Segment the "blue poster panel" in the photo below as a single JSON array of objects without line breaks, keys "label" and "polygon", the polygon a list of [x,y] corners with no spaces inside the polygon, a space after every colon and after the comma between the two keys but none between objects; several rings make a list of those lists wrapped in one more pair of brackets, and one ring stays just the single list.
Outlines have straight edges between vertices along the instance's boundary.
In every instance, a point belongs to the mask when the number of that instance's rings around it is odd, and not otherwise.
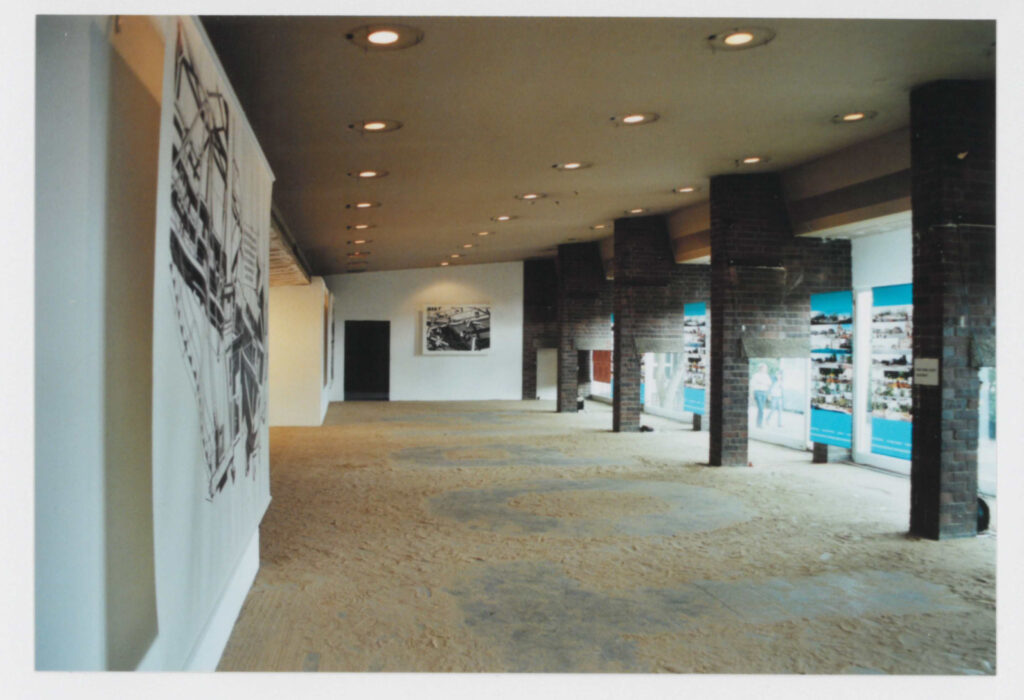
[{"label": "blue poster panel", "polygon": [[906,284],[873,288],[871,335],[871,382],[870,393],[872,434],[871,451],[876,454],[904,459],[911,458],[912,412],[911,392],[913,367],[912,344],[912,285]]},{"label": "blue poster panel", "polygon": [[812,441],[849,448],[851,444],[853,395],[852,338],[853,297],[851,290],[810,295],[810,346],[812,375],[811,388],[811,419],[810,436]]},{"label": "blue poster panel", "polygon": [[707,305],[703,303],[684,303],[684,348],[687,363],[684,381],[684,411],[701,415],[705,414],[705,395],[707,371]]}]

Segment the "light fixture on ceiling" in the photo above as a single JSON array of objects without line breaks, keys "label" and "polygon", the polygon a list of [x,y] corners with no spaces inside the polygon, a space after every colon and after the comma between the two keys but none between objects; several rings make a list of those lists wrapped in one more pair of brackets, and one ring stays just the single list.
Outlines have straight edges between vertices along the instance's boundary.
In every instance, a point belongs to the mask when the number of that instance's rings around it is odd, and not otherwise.
[{"label": "light fixture on ceiling", "polygon": [[471,243],[466,243],[461,246],[465,249],[469,249],[475,246]]},{"label": "light fixture on ceiling", "polygon": [[354,122],[348,125],[349,129],[366,133],[381,133],[394,131],[399,129],[403,126],[402,122],[396,120],[382,119],[373,119]]},{"label": "light fixture on ceiling", "polygon": [[492,221],[504,223],[512,220],[518,217],[510,215],[505,214],[499,215],[491,218]]},{"label": "light fixture on ceiling", "polygon": [[515,195],[515,199],[530,201],[541,199],[547,196],[545,193],[530,192],[530,193],[519,194]]},{"label": "light fixture on ceiling", "polygon": [[624,211],[624,213],[628,215],[636,215],[641,214],[646,212],[646,209],[642,208],[635,208]]},{"label": "light fixture on ceiling", "polygon": [[491,235],[493,235],[493,232],[489,231],[480,231],[473,235],[475,235],[479,237],[485,237]]},{"label": "light fixture on ceiling", "polygon": [[597,224],[590,227],[593,230],[604,230],[607,226],[607,224]]},{"label": "light fixture on ceiling", "polygon": [[696,186],[691,185],[682,186],[673,188],[673,193],[682,194],[687,194],[697,192],[700,188]]},{"label": "light fixture on ceiling", "polygon": [[349,230],[366,230],[371,229],[376,227],[375,225],[362,223],[362,224],[349,225],[345,227]]},{"label": "light fixture on ceiling", "polygon": [[447,261],[442,261],[441,263],[440,261],[440,266],[448,266],[451,264]]},{"label": "light fixture on ceiling", "polygon": [[368,244],[374,242],[370,239],[356,239],[347,241],[347,245],[363,245]]},{"label": "light fixture on ceiling", "polygon": [[555,169],[562,171],[574,171],[589,168],[593,165],[589,162],[575,161],[571,161],[563,163],[557,163],[551,166]]},{"label": "light fixture on ceiling", "polygon": [[707,41],[712,48],[717,50],[734,51],[749,49],[765,45],[775,38],[775,31],[764,27],[746,27],[742,28],[736,28],[708,36]]},{"label": "light fixture on ceiling", "polygon": [[747,156],[736,160],[735,163],[738,167],[758,165],[769,162],[771,159],[765,156]]},{"label": "light fixture on ceiling", "polygon": [[659,119],[659,115],[652,112],[647,113],[633,112],[625,114],[611,117],[610,119],[613,124],[625,126],[637,126],[651,123]]},{"label": "light fixture on ceiling", "polygon": [[449,257],[453,259],[457,259],[463,256],[459,253],[454,253],[449,256]]},{"label": "light fixture on ceiling", "polygon": [[363,202],[358,202],[346,204],[346,209],[362,209],[377,208],[381,206],[381,202],[375,202],[361,201]]},{"label": "light fixture on ceiling", "polygon": [[370,179],[381,178],[387,176],[389,172],[382,170],[365,169],[361,170],[351,171],[346,174],[349,176],[358,179]]},{"label": "light fixture on ceiling", "polygon": [[352,43],[362,49],[375,51],[404,49],[415,45],[422,41],[424,35],[422,31],[412,26],[394,24],[366,25],[355,28],[346,34],[346,38]]},{"label": "light fixture on ceiling", "polygon": [[845,113],[837,114],[832,116],[830,121],[835,124],[854,124],[870,120],[877,116],[877,112],[873,111],[857,111]]}]

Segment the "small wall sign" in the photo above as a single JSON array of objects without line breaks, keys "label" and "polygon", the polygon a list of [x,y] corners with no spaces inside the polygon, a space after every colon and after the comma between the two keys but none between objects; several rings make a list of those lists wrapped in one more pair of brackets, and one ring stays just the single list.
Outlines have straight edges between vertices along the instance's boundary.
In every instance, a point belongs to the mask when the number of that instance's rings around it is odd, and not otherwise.
[{"label": "small wall sign", "polygon": [[914,383],[923,386],[939,386],[939,358],[916,358],[914,368]]}]

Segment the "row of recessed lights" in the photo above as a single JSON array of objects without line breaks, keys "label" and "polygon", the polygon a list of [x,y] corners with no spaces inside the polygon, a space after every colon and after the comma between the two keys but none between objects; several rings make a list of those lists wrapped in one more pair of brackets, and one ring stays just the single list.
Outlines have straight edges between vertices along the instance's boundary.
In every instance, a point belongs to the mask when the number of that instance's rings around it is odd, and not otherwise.
[{"label": "row of recessed lights", "polygon": [[[422,42],[423,32],[415,28],[402,25],[368,25],[354,29],[346,37],[356,45],[368,50],[388,50],[408,48]],[[735,28],[729,31],[711,35],[707,39],[712,48],[731,51],[749,49],[768,44],[775,36],[775,32],[765,27]],[[365,133],[381,133],[401,129],[402,123],[396,120],[372,119],[349,124],[349,128]],[[659,114],[651,112],[635,112],[610,118],[615,125],[630,126],[653,123],[659,119]],[[851,124],[874,118],[877,113],[870,111],[859,111],[833,115],[831,122],[838,124]],[[366,169],[347,173],[354,178],[371,179],[387,176],[387,171]],[[736,166],[758,165],[771,161],[770,157],[750,155],[736,160]],[[570,171],[591,167],[590,163],[571,161],[551,166],[557,170]],[[545,193],[531,192],[515,196],[519,200],[532,201],[546,197]],[[681,194],[692,193],[700,188],[690,185],[673,188],[673,192]],[[503,214],[491,218],[496,222],[507,222],[517,217]],[[635,208],[623,212],[628,215],[638,215],[646,212],[645,208]],[[363,202],[356,204],[356,208],[368,208],[379,204]],[[359,230],[373,227],[371,225],[362,224],[350,227]],[[607,224],[598,224],[590,227],[594,230],[603,230]],[[454,253],[450,257],[455,260],[463,256],[459,253]],[[370,254],[357,251],[349,257]],[[463,244],[464,249],[473,248],[472,243]],[[487,230],[475,235],[480,236],[490,235]],[[441,266],[449,266],[449,261],[441,261]],[[351,243],[367,243],[360,239]]]}]

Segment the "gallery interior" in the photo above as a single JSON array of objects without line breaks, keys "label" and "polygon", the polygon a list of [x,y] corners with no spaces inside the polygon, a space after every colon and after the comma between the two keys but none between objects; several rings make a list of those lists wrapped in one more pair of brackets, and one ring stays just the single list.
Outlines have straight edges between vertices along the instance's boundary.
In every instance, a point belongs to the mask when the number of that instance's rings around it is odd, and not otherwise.
[{"label": "gallery interior", "polygon": [[771,674],[996,675],[996,293],[995,20],[926,19],[407,17],[285,16],[38,16],[35,28],[35,669],[41,670]]}]

